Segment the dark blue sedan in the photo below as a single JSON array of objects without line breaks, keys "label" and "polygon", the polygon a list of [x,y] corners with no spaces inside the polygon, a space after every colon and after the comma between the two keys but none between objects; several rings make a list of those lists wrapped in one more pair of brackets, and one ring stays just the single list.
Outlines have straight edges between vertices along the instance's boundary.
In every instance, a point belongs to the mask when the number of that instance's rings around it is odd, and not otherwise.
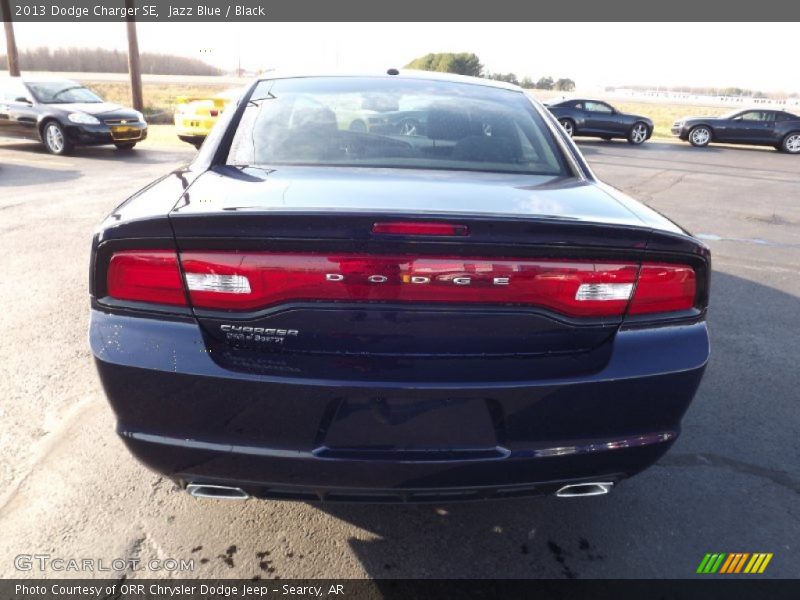
[{"label": "dark blue sedan", "polygon": [[626,139],[633,145],[640,145],[652,136],[654,124],[650,118],[638,115],[624,113],[607,103],[599,100],[577,99],[572,99],[549,104],[547,108],[557,119],[569,136],[579,136],[596,137],[609,140],[617,138]]},{"label": "dark blue sedan", "polygon": [[[92,243],[90,345],[122,438],[135,457],[200,497],[245,498],[249,496],[336,501],[409,502],[503,498],[530,494],[599,495],[656,461],[673,443],[705,369],[710,349],[705,321],[711,257],[702,243],[658,213],[598,181],[555,118],[515,86],[482,79],[393,70],[379,75],[278,77],[255,81],[234,109],[226,111],[192,164],[162,177],[123,203],[102,223]],[[352,113],[380,101],[418,110],[426,128],[415,131],[352,131]]]},{"label": "dark blue sedan", "polygon": [[702,116],[698,117],[685,117],[672,124],[671,133],[685,141],[689,141],[694,147],[707,147],[711,142],[772,146],[778,150],[793,154],[800,154],[800,117],[785,111],[756,109],[754,110],[738,110],[719,117]]}]

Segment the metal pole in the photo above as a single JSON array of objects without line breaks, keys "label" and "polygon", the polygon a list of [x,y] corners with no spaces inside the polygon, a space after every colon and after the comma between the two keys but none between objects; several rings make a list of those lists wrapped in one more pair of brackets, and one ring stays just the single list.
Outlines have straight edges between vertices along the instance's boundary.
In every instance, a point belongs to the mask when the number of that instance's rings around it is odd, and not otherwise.
[{"label": "metal pole", "polygon": [[135,110],[142,111],[144,106],[143,99],[141,73],[140,60],[135,20],[133,16],[130,16],[133,12],[134,5],[133,0],[125,0],[125,5],[128,10],[129,16],[126,17],[127,22],[128,50],[128,60],[131,83],[132,105]]},{"label": "metal pole", "polygon": [[8,0],[0,0],[0,12],[3,19],[7,46],[7,57],[9,76],[20,76],[19,64],[19,60],[15,37],[13,27],[11,20],[11,13]]}]

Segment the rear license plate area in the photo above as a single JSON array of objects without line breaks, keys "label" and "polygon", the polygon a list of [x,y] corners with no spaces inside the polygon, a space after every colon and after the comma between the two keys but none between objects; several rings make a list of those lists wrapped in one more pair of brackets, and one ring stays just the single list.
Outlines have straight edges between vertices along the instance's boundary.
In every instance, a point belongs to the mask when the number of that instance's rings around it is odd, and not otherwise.
[{"label": "rear license plate area", "polygon": [[320,429],[317,456],[388,459],[398,459],[401,454],[411,460],[483,457],[497,455],[497,438],[495,426],[486,400],[479,398],[427,398],[370,397],[366,398],[349,398],[341,401],[332,419]]}]

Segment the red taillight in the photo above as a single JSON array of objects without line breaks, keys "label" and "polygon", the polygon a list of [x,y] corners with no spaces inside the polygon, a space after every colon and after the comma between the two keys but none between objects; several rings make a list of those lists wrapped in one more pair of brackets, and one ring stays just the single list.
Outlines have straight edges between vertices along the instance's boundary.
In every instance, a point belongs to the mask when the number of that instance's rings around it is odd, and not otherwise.
[{"label": "red taillight", "polygon": [[615,263],[583,261],[363,255],[354,254],[314,255],[260,253],[187,252],[181,255],[192,304],[200,308],[235,310],[252,310],[293,301],[358,301],[447,303],[539,306],[567,315],[579,317],[621,316],[626,309],[639,267],[634,263]]},{"label": "red taillight", "polygon": [[110,261],[107,274],[107,295],[115,299],[141,302],[186,306],[186,300],[178,264],[177,252],[164,250],[127,250],[114,253]]},{"label": "red taillight", "polygon": [[211,109],[209,112],[210,116],[215,117],[216,117],[219,115],[219,111],[215,109]]},{"label": "red taillight", "polygon": [[692,267],[685,265],[646,263],[642,265],[634,296],[628,311],[630,315],[673,312],[691,309],[694,305],[696,294],[696,274]]},{"label": "red taillight", "polygon": [[[216,252],[188,252],[180,254],[191,304],[199,308],[239,311],[255,310],[293,301],[366,301],[538,306],[572,317],[612,317],[626,314],[636,315],[684,311],[694,307],[697,286],[695,270],[687,265],[651,263],[646,264],[565,260],[346,254],[330,255]],[[107,294],[114,299],[161,304],[186,306],[186,298],[176,253],[168,250],[125,250],[113,254],[108,267]]]},{"label": "red taillight", "polygon": [[464,236],[468,234],[468,228],[463,225],[433,222],[380,222],[373,225],[372,232],[378,234],[384,234],[418,236]]}]

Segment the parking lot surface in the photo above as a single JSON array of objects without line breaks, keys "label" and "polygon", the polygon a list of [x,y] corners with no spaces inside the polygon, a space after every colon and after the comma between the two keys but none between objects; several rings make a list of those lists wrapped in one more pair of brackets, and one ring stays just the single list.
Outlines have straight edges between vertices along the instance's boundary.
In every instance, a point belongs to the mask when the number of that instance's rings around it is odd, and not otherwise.
[{"label": "parking lot surface", "polygon": [[[146,146],[123,158],[112,148],[84,149],[69,157],[52,157],[35,144],[0,142],[0,309],[2,399],[0,405],[0,577],[82,576],[313,577],[527,578],[542,577],[691,577],[706,552],[771,552],[775,555],[763,577],[800,576],[800,158],[765,149],[721,147],[698,149],[679,144],[649,142],[638,148],[625,143],[587,142],[580,146],[598,175],[704,238],[712,249],[714,269],[709,323],[713,356],[700,389],[685,419],[682,437],[658,464],[603,497],[579,499],[533,498],[484,503],[415,506],[329,505],[265,501],[198,501],[136,463],[114,434],[114,420],[94,372],[88,345],[88,261],[92,229],[114,206],[155,177],[193,158],[189,148]],[[193,559],[192,572],[80,573],[15,569],[16,555],[42,554],[69,559]]]}]

